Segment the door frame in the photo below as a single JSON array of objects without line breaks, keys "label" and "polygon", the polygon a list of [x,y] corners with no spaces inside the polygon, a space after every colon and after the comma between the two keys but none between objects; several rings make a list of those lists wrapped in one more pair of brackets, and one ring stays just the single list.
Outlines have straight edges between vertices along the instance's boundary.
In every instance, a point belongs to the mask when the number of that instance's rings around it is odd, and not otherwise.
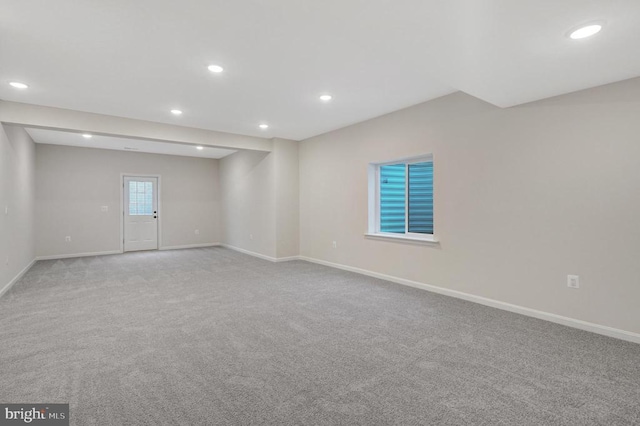
[{"label": "door frame", "polygon": [[124,183],[125,177],[142,178],[157,178],[158,185],[157,186],[157,206],[158,216],[157,220],[158,232],[158,250],[162,250],[162,223],[161,192],[161,175],[159,174],[122,173],[120,175],[120,253],[124,253],[124,218],[125,214],[124,207]]}]

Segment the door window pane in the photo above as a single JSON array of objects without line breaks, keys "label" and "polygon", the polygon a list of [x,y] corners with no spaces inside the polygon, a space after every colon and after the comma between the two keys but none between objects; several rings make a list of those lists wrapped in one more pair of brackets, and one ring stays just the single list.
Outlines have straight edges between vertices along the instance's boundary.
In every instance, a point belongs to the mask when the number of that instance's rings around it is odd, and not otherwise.
[{"label": "door window pane", "polygon": [[145,182],[129,181],[129,215],[135,216],[136,215],[153,215],[153,182]]}]

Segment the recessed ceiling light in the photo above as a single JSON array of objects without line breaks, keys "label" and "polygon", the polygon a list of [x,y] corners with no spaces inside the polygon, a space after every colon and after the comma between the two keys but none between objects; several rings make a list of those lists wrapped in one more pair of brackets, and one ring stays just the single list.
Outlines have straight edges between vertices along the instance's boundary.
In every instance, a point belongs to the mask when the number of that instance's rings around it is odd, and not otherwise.
[{"label": "recessed ceiling light", "polygon": [[197,146],[196,149],[198,150],[202,150],[205,148],[202,146]]},{"label": "recessed ceiling light", "polygon": [[176,109],[172,109],[171,112],[172,114],[177,115],[177,116],[182,114],[183,112],[180,110]]},{"label": "recessed ceiling light", "polygon": [[601,31],[603,25],[597,24],[592,24],[585,26],[581,27],[571,32],[570,37],[572,39],[581,39],[589,37]]},{"label": "recessed ceiling light", "polygon": [[90,134],[83,134],[83,136],[82,134],[83,138],[88,139],[92,138],[92,135]]},{"label": "recessed ceiling light", "polygon": [[327,94],[320,96],[320,100],[321,100],[325,102],[332,100],[332,96]]},{"label": "recessed ceiling light", "polygon": [[260,123],[259,128],[265,130],[269,128],[269,125],[267,124],[261,124]]},{"label": "recessed ceiling light", "polygon": [[9,84],[13,87],[19,89],[25,89],[29,87],[28,85],[20,82],[10,82]]},{"label": "recessed ceiling light", "polygon": [[224,71],[224,68],[218,65],[210,65],[209,67],[208,65],[208,70],[214,73],[220,73]]}]

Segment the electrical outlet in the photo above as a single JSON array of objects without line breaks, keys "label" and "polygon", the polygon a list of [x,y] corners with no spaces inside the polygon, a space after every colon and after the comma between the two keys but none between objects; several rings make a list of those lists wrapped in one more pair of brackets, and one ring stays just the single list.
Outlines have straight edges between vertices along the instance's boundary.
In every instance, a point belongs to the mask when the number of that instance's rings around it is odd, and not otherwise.
[{"label": "electrical outlet", "polygon": [[8,206],[5,206],[5,215],[8,215]]},{"label": "electrical outlet", "polygon": [[7,255],[5,262],[6,265],[10,264],[9,263],[9,258]]},{"label": "electrical outlet", "polygon": [[71,242],[71,236],[66,236],[65,239],[66,242]]},{"label": "electrical outlet", "polygon": [[198,236],[200,232],[197,228],[195,231],[196,236],[197,234]]},{"label": "electrical outlet", "polygon": [[334,249],[337,248],[337,243],[338,242],[334,241],[332,242],[332,246]]},{"label": "electrical outlet", "polygon": [[252,240],[254,239],[253,234],[250,234],[249,236],[251,241]]},{"label": "electrical outlet", "polygon": [[104,212],[108,212],[108,206],[101,206],[101,211]]},{"label": "electrical outlet", "polygon": [[569,288],[573,288],[576,289],[580,288],[579,280],[579,276],[577,275],[568,275],[567,278],[567,285]]}]

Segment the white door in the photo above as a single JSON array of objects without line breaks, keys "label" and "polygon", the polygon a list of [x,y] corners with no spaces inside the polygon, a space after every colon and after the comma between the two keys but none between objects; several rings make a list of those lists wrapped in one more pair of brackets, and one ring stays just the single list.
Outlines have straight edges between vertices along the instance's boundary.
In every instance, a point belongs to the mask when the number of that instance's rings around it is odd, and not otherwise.
[{"label": "white door", "polygon": [[124,177],[124,251],[151,250],[158,249],[158,179],[146,177]]}]

